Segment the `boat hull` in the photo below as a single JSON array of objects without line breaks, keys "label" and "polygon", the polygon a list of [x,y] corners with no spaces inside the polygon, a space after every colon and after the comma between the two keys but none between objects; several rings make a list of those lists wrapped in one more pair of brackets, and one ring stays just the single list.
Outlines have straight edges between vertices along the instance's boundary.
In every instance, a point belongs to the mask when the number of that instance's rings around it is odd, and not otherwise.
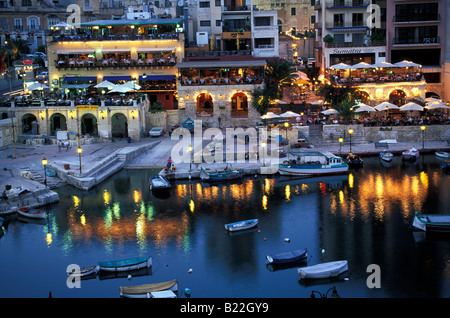
[{"label": "boat hull", "polygon": [[174,280],[166,282],[151,284],[145,284],[136,286],[126,287],[120,287],[120,296],[127,298],[156,298],[156,293],[163,292],[172,292],[172,294],[168,293],[168,298],[175,298],[171,295],[177,296],[175,295],[178,291],[178,284],[177,280]]},{"label": "boat hull", "polygon": [[45,211],[37,209],[27,208],[20,208],[16,211],[21,215],[29,218],[40,219],[45,219],[47,215]]},{"label": "boat hull", "polygon": [[226,230],[231,232],[244,230],[253,228],[253,227],[257,226],[258,222],[258,219],[250,219],[252,220],[247,220],[231,223],[225,224],[225,228]]},{"label": "boat hull", "polygon": [[223,182],[231,180],[234,180],[242,178],[243,174],[242,170],[227,170],[216,172],[208,172],[202,169],[201,168],[200,178],[205,181],[210,182]]},{"label": "boat hull", "polygon": [[301,249],[297,250],[283,253],[277,254],[273,256],[268,255],[266,258],[269,264],[273,264],[277,265],[286,264],[297,262],[298,262],[307,258],[307,249]]},{"label": "boat hull", "polygon": [[444,158],[450,158],[450,153],[441,151],[437,152],[435,152],[435,154],[437,157]]},{"label": "boat hull", "polygon": [[330,167],[324,167],[320,166],[314,167],[304,167],[299,165],[297,166],[279,165],[278,172],[282,175],[305,176],[328,175],[333,175],[344,174],[348,172],[348,165],[344,164],[346,165],[342,165]]},{"label": "boat hull", "polygon": [[414,217],[413,226],[415,229],[427,232],[440,233],[450,233],[450,214],[419,214]]},{"label": "boat hull", "polygon": [[380,153],[380,159],[387,162],[391,162],[393,158],[393,154],[391,153]]},{"label": "boat hull", "polygon": [[156,175],[156,176],[151,177],[149,180],[149,185],[151,190],[154,191],[162,191],[169,190],[171,189],[171,185],[169,181],[163,176]]},{"label": "boat hull", "polygon": [[95,265],[97,266],[93,266],[84,268],[80,268],[80,270],[79,271],[67,272],[68,276],[75,277],[84,277],[97,274],[100,268],[99,265]]},{"label": "boat hull", "polygon": [[131,271],[134,270],[151,267],[152,265],[152,258],[151,257],[147,258],[138,258],[121,260],[117,261],[105,262],[99,262],[100,271],[115,272]]},{"label": "boat hull", "polygon": [[325,263],[304,267],[298,269],[298,273],[301,279],[317,279],[332,278],[336,277],[345,272],[348,271],[348,263],[345,259],[341,261],[337,261]]}]

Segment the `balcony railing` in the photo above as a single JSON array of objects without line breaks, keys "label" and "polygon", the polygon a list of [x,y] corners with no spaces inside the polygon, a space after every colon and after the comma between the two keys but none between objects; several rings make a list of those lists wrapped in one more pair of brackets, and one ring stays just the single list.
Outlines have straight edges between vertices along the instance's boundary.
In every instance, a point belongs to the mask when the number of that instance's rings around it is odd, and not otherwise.
[{"label": "balcony railing", "polygon": [[441,17],[440,14],[422,14],[424,15],[410,16],[411,15],[404,16],[406,15],[398,16],[393,16],[393,22],[396,23],[422,23],[433,22],[437,22],[441,21]]},{"label": "balcony railing", "polygon": [[370,0],[327,0],[326,3],[327,8],[354,7],[366,7],[370,4]]},{"label": "balcony railing", "polygon": [[61,60],[55,61],[55,66],[57,69],[66,68],[75,68],[73,69],[82,68],[107,67],[121,68],[119,67],[133,67],[138,66],[147,67],[170,66],[174,66],[176,63],[176,57],[170,56],[167,58],[154,58],[133,60],[129,59],[125,59],[119,61],[115,59],[104,59],[74,60]]},{"label": "balcony railing", "polygon": [[441,43],[440,38],[439,36],[435,37],[424,37],[419,39],[409,38],[394,38],[393,40],[393,44],[396,45],[431,45],[435,44],[438,45]]},{"label": "balcony railing", "polygon": [[74,36],[69,35],[53,36],[52,41],[57,42],[69,42],[78,41],[82,42],[91,41],[118,41],[123,40],[121,41],[136,40],[140,41],[143,40],[163,40],[165,39],[170,40],[175,39],[179,39],[179,33],[170,33],[168,34],[151,34],[127,35],[123,34],[123,35],[118,34],[104,35],[72,35]]},{"label": "balcony railing", "polygon": [[384,46],[386,45],[386,41],[382,40],[380,41],[370,41],[366,43],[345,42],[333,43],[325,43],[325,47],[328,48],[339,48],[358,47],[362,47],[371,46],[369,47],[378,46]]},{"label": "balcony railing", "polygon": [[364,25],[364,23],[360,21],[352,21],[348,22],[336,22],[326,23],[326,28],[352,28],[356,27],[361,28],[368,28],[368,26]]}]

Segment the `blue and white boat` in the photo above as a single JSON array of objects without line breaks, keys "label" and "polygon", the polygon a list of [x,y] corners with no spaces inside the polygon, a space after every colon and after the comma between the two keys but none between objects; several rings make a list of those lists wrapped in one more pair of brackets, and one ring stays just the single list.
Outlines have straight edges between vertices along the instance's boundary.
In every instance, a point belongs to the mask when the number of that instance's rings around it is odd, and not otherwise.
[{"label": "blue and white boat", "polygon": [[225,224],[225,228],[226,230],[231,232],[236,231],[249,229],[255,227],[258,223],[258,219],[252,219],[248,220],[245,220],[232,223]]},{"label": "blue and white boat", "polygon": [[281,175],[304,176],[324,175],[343,174],[348,173],[349,166],[344,162],[342,158],[329,152],[322,152],[314,151],[316,152],[300,151],[291,151],[290,154],[296,158],[284,162],[278,166],[278,170]]},{"label": "blue and white boat", "polygon": [[393,158],[393,154],[390,152],[380,152],[379,156],[381,160],[388,162],[391,162]]},{"label": "blue and white boat", "polygon": [[291,251],[278,254],[272,256],[270,255],[266,256],[266,258],[269,264],[285,264],[297,262],[303,260],[307,259],[307,249],[299,249],[297,250]]},{"label": "blue and white boat", "polygon": [[126,259],[114,261],[100,262],[98,263],[100,271],[116,272],[120,272],[129,271],[145,268],[152,267],[152,257],[141,257],[137,258]]}]

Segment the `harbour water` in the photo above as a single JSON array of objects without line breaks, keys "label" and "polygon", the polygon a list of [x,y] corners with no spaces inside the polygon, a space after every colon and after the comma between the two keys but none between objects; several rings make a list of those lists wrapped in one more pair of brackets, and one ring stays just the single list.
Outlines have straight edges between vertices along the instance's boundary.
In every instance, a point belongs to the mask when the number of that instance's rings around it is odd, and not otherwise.
[{"label": "harbour water", "polygon": [[[415,213],[450,213],[450,175],[445,175],[440,168],[441,160],[433,155],[424,155],[415,163],[404,163],[396,156],[391,164],[381,163],[378,158],[366,158],[362,169],[350,169],[349,175],[308,179],[295,179],[277,176],[249,176],[238,182],[212,185],[195,180],[175,181],[169,197],[157,197],[149,191],[148,180],[157,170],[124,170],[87,193],[67,185],[59,189],[60,203],[49,207],[48,219],[41,222],[26,220],[15,215],[6,217],[0,242],[0,297],[48,297],[50,291],[53,297],[72,298],[119,298],[119,287],[178,279],[181,297],[186,297],[183,291],[188,287],[192,298],[248,298],[309,298],[313,290],[324,294],[334,286],[342,298],[450,297],[450,239],[427,237],[413,231],[411,226]],[[337,260],[348,260],[349,271],[338,280],[312,284],[299,281],[296,267],[279,269],[266,266],[266,255],[284,252],[300,248],[308,248],[308,265]],[[131,277],[101,276],[81,281],[81,288],[68,288],[66,269],[71,263],[84,267],[94,265],[101,261],[114,260],[152,255],[153,265],[150,271],[133,273]],[[256,229],[234,234],[227,233],[223,224],[258,217],[259,223]],[[368,267],[373,263],[380,268],[380,288],[369,288],[367,284],[369,276]]]}]

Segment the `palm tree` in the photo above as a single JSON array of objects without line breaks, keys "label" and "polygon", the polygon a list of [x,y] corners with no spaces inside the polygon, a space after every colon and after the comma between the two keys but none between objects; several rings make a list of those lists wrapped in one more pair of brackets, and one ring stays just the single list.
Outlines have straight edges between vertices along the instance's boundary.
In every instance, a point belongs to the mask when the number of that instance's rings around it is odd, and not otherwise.
[{"label": "palm tree", "polygon": [[7,45],[6,44],[7,49],[11,50],[12,52],[13,59],[19,58],[21,54],[29,54],[30,52],[30,45],[26,40],[20,39],[9,39]]}]

